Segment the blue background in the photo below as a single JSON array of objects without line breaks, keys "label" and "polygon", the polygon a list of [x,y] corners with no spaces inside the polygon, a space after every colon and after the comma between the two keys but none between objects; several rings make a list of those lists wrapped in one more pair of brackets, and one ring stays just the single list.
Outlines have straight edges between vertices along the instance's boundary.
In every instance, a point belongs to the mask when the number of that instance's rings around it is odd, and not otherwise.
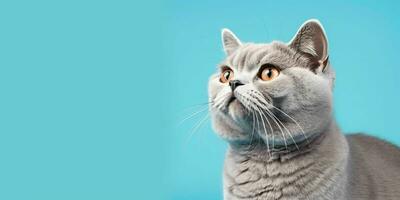
[{"label": "blue background", "polygon": [[197,3],[185,1],[149,1],[145,3],[126,1],[66,1],[62,2],[46,1],[15,1],[0,3],[0,199],[171,199],[175,200],[222,199],[221,171],[226,144],[212,132],[209,120],[196,129],[197,122],[204,118],[206,111],[180,124],[183,118],[203,108],[200,104],[207,101],[207,82],[210,75],[224,56],[220,40],[220,30],[224,27],[231,28],[243,41],[268,42],[275,40],[289,41],[304,21],[310,18],[317,18],[322,22],[328,35],[331,62],[337,73],[335,92],[335,114],[343,131],[348,132],[362,131],[400,144],[400,129],[397,125],[400,106],[398,64],[400,40],[398,36],[400,31],[400,4],[380,1],[341,1],[322,3],[300,1],[254,1],[242,2],[222,1],[203,1]]}]

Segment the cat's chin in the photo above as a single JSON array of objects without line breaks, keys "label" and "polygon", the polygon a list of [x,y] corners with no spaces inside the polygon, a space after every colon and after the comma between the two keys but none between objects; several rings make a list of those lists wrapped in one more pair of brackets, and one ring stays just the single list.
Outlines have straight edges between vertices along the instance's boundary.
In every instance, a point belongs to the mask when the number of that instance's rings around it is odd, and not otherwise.
[{"label": "cat's chin", "polygon": [[233,101],[229,103],[228,108],[228,113],[232,118],[234,120],[238,122],[243,122],[247,116],[248,113],[247,112],[244,106],[236,99],[233,100]]}]

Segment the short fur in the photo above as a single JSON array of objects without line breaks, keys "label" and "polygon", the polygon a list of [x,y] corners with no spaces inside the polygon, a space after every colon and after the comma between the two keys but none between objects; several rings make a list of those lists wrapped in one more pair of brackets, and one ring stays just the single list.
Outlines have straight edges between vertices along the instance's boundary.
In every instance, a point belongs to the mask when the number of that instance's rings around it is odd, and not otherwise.
[{"label": "short fur", "polygon": [[[332,93],[335,76],[328,59],[328,42],[322,25],[316,20],[309,20],[302,25],[293,39],[287,44],[280,42],[265,44],[242,43],[232,32],[226,29],[221,32],[226,57],[221,64],[221,69],[230,68],[233,72],[233,79],[241,82],[240,86],[232,89],[229,84],[220,82],[220,71],[211,76],[209,83],[210,110],[214,130],[230,144],[226,157],[224,171],[224,200],[243,199],[286,199],[319,199],[334,200],[357,199],[391,200],[400,199],[400,151],[398,147],[378,139],[359,134],[344,136],[340,131],[332,115]],[[264,81],[257,76],[265,65],[279,67],[280,73],[274,80]]]}]

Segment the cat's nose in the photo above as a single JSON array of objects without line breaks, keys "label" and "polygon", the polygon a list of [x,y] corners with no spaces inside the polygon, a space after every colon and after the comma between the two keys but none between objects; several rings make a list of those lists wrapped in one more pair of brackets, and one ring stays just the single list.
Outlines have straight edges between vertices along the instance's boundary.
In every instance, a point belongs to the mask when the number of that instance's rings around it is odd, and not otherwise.
[{"label": "cat's nose", "polygon": [[231,88],[232,92],[233,91],[239,86],[244,85],[241,81],[237,80],[233,80],[229,82],[229,84]]}]

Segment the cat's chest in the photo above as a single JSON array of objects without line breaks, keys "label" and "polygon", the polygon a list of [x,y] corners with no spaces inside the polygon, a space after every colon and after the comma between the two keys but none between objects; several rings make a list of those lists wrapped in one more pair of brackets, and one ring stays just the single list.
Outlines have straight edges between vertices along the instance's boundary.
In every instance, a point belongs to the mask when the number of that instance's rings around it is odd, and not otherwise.
[{"label": "cat's chest", "polygon": [[289,162],[282,162],[278,161],[269,163],[252,161],[252,160],[243,158],[239,159],[235,158],[227,158],[224,171],[224,187],[225,199],[233,200],[234,199],[264,199],[268,200],[283,199],[297,199],[333,199],[335,194],[330,194],[328,190],[334,191],[333,185],[325,176],[330,174],[330,168],[326,168],[321,170],[315,164],[312,159],[304,158]]}]

